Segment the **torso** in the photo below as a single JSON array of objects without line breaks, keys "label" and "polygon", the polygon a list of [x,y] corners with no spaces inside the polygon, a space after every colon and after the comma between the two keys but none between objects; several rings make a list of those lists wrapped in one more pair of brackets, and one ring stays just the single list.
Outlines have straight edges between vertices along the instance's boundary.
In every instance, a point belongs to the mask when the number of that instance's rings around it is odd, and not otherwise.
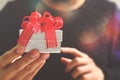
[{"label": "torso", "polygon": [[[84,6],[79,9],[75,11],[65,15],[61,14],[58,14],[58,12],[52,10],[52,9],[45,7],[40,1],[41,5],[35,6],[36,4],[34,3],[35,5],[32,5],[35,7],[29,6],[34,2],[38,3],[36,2],[39,0],[33,0],[33,2],[31,1],[31,3],[27,3],[31,0],[28,1],[22,0],[17,0],[16,3],[10,3],[0,14],[0,23],[1,27],[0,32],[1,39],[0,44],[1,50],[0,48],[0,53],[2,53],[8,50],[14,46],[15,44],[16,46],[16,41],[18,38],[18,30],[19,32],[21,22],[23,17],[27,15],[30,15],[31,12],[35,10],[39,10],[40,13],[42,13],[47,10],[50,11],[53,16],[60,16],[62,17],[64,21],[63,34],[63,39],[62,46],[73,47],[74,47],[84,52],[89,55],[95,59],[99,66],[101,66],[102,63],[102,66],[106,65],[107,61],[108,50],[108,46],[106,42],[103,40],[105,39],[104,36],[107,24],[108,23],[114,9],[113,10],[113,5],[108,3],[109,8],[105,4],[107,3],[103,3],[102,4],[102,0],[87,0],[87,1]],[[35,80],[40,80],[38,79],[45,80],[71,80],[72,78],[64,72],[64,65],[60,62],[60,58],[61,56],[65,56],[67,55],[57,54],[51,54],[51,56],[50,58],[46,64],[36,77]],[[24,5],[20,5],[23,4],[24,2]],[[92,4],[96,3],[95,4],[95,5]],[[67,56],[70,57],[72,56]],[[102,61],[101,59],[102,57]]]}]

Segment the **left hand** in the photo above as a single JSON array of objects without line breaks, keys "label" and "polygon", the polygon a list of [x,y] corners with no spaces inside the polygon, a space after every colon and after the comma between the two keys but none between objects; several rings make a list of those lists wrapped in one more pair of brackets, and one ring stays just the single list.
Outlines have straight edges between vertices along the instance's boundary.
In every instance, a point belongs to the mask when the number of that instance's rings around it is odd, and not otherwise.
[{"label": "left hand", "polygon": [[32,80],[39,70],[43,67],[50,55],[49,53],[44,53],[46,54],[39,53],[39,51],[35,49],[30,50],[30,51],[25,54],[24,55],[25,47],[23,46],[18,44],[18,45],[11,49],[12,50],[7,51],[2,55],[0,57],[0,80]]},{"label": "left hand", "polygon": [[74,79],[83,80],[104,80],[104,75],[102,71],[95,63],[92,58],[91,58],[86,54],[85,54],[74,48],[61,48],[61,52],[64,54],[70,54],[76,57],[72,60],[73,59],[69,59],[64,57],[61,58],[61,62],[65,64],[66,64],[66,68],[65,71],[67,72],[71,72],[72,71],[71,75]]}]

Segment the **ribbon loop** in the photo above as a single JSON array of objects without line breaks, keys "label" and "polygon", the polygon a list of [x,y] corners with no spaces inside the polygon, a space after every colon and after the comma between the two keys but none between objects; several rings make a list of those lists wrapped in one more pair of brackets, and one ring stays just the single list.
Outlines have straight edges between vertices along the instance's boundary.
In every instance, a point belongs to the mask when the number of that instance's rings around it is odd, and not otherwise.
[{"label": "ribbon loop", "polygon": [[53,17],[50,13],[46,11],[46,13],[45,11],[42,17],[40,13],[39,15],[39,12],[36,11],[30,14],[32,15],[29,16],[25,16],[23,19],[23,21],[21,25],[23,29],[23,31],[20,37],[19,38],[18,43],[23,44],[21,45],[26,46],[29,40],[33,34],[34,33],[39,31],[44,32],[45,32],[45,36],[46,40],[47,48],[50,48],[57,47],[56,33],[55,30],[58,29],[62,28],[63,24],[63,21],[61,17]]}]

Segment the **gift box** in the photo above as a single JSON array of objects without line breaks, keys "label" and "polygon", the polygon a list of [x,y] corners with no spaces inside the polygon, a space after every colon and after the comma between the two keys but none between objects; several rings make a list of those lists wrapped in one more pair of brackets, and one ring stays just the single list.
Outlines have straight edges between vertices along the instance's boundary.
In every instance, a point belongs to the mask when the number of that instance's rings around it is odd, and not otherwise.
[{"label": "gift box", "polygon": [[[27,46],[26,44],[25,52],[27,52],[31,50],[32,49],[36,49],[40,51],[40,53],[49,53],[47,52],[52,53],[60,53],[61,44],[62,40],[63,31],[61,30],[55,30],[57,42],[57,47],[47,48],[47,45],[45,37],[45,32],[42,32],[40,31],[36,33],[34,33],[28,42]],[[20,35],[22,33],[23,29],[20,29]]]},{"label": "gift box", "polygon": [[17,42],[22,45],[25,46],[26,49],[24,50],[27,52],[32,49],[37,49],[42,53],[60,53],[60,49],[62,40],[62,36],[63,34],[62,30],[60,30],[63,26],[63,22],[62,18],[57,16],[58,17],[54,17],[48,12],[44,12],[43,15],[43,17],[39,12],[35,11],[36,12],[32,12],[30,16],[25,16],[23,19],[22,25],[21,23],[22,29],[20,31],[20,36]]}]

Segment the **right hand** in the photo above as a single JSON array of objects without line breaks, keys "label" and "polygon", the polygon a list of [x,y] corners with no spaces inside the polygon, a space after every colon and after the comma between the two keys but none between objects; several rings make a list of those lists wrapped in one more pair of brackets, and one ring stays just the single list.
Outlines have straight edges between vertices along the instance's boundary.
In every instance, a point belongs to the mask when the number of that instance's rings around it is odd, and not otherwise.
[{"label": "right hand", "polygon": [[5,52],[1,57],[0,55],[0,80],[32,80],[33,78],[36,74],[42,67],[45,63],[49,56],[50,55],[46,53],[44,54],[40,54],[38,50],[32,50],[28,52],[22,57],[18,59],[15,59],[23,55],[25,49],[26,48],[20,45],[17,45],[17,46],[9,51]]}]

